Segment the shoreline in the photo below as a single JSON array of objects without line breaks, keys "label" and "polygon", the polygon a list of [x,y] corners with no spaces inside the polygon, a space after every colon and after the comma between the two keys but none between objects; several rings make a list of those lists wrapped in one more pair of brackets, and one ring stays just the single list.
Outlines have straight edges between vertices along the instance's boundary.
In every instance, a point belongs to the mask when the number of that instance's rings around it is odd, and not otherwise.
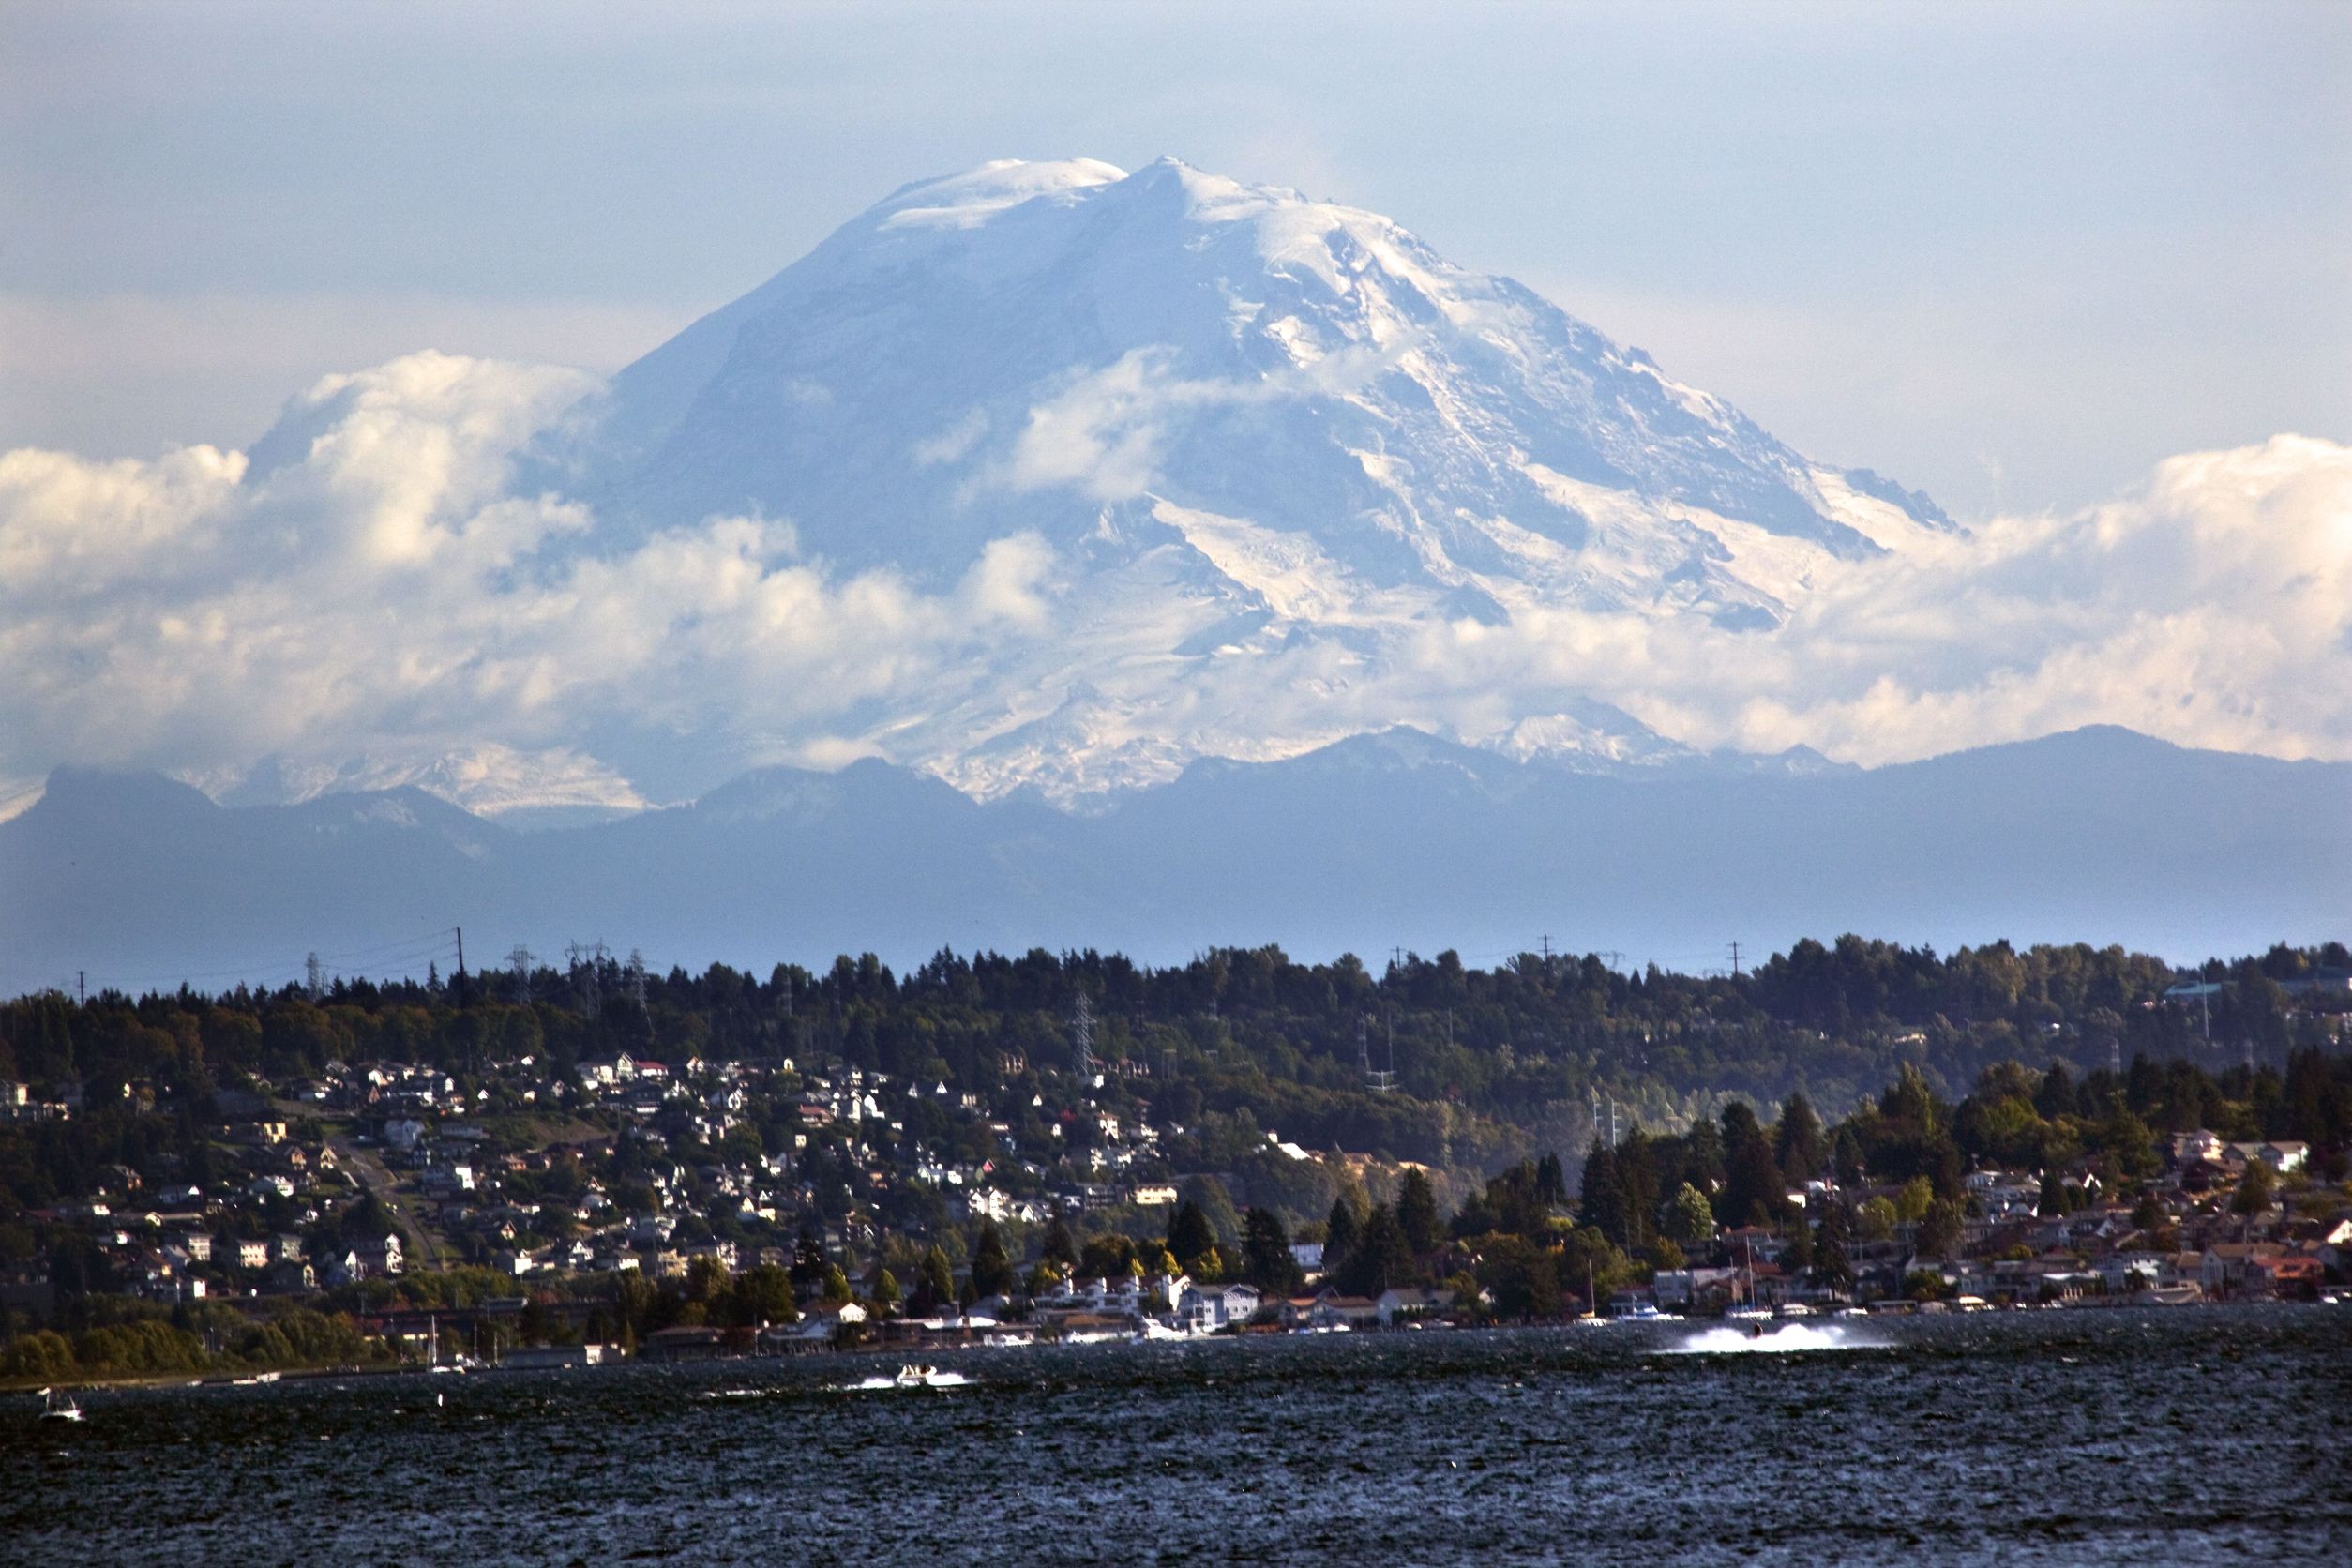
[{"label": "shoreline", "polygon": [[[895,1354],[929,1356],[1005,1350],[1336,1338],[1333,1331],[1267,1329],[1252,1333],[1205,1334],[1184,1339],[1041,1337],[995,1343],[822,1346],[779,1355],[741,1354],[645,1359],[642,1355],[561,1365],[447,1368],[467,1377],[506,1373],[596,1372],[647,1366],[688,1366],[863,1356],[887,1359]],[[125,1374],[54,1380],[21,1379],[0,1382],[0,1400],[53,1388],[64,1394],[127,1390],[222,1388],[362,1378],[431,1375],[421,1362],[237,1371]],[[1771,1319],[1767,1334],[1796,1327],[1848,1326],[1901,1319],[1951,1319],[2142,1310],[2171,1316],[2187,1309],[2323,1309],[2347,1304],[2302,1300],[2160,1302],[2106,1300],[1958,1309],[1944,1304],[1912,1304],[1855,1318],[1817,1315]],[[1719,1317],[1587,1318],[1514,1323],[1409,1325],[1348,1332],[1347,1337],[1381,1339],[1442,1328],[1450,1332],[1538,1333],[1621,1326],[1708,1331],[1743,1325]]]}]

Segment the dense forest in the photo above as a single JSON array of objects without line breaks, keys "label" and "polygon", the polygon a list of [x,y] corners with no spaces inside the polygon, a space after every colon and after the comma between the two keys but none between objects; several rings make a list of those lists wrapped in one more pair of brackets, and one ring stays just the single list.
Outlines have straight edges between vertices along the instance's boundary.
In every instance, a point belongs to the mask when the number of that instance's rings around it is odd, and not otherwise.
[{"label": "dense forest", "polygon": [[[102,994],[83,1004],[55,992],[0,1004],[0,1076],[45,1092],[74,1084],[94,1107],[148,1091],[193,1108],[224,1082],[312,1077],[331,1062],[415,1062],[459,1074],[530,1055],[559,1069],[614,1052],[866,1068],[974,1091],[1073,1065],[1076,1003],[1089,1003],[1093,1056],[1109,1076],[1108,1096],[1153,1101],[1161,1118],[1187,1125],[1243,1111],[1308,1147],[1383,1151],[1399,1158],[1456,1165],[1453,1139],[1495,1140],[1493,1165],[1542,1145],[1580,1145],[1596,1101],[1654,1127],[1682,1124],[1735,1098],[1772,1105],[1799,1091],[1832,1112],[1860,1102],[1909,1065],[1938,1093],[1956,1097],[2000,1062],[2065,1063],[2079,1074],[2134,1058],[2282,1066],[2294,1047],[2329,1045],[2344,1021],[2323,996],[2292,997],[2287,988],[2352,964],[2341,942],[2201,966],[2219,989],[2196,1005],[2164,1004],[2173,967],[2115,947],[1989,945],[1947,956],[1847,936],[1828,946],[1807,941],[1739,977],[1615,971],[1596,957],[1525,955],[1488,971],[1404,953],[1377,973],[1355,957],[1302,965],[1274,947],[1210,952],[1178,968],[1150,969],[1097,953],[939,956],[902,977],[869,955],[819,972],[780,964],[764,979],[717,964],[699,974],[634,972],[618,962],[387,983],[340,977],[316,990]],[[1394,1074],[1394,1093],[1368,1093],[1366,1070]]]}]

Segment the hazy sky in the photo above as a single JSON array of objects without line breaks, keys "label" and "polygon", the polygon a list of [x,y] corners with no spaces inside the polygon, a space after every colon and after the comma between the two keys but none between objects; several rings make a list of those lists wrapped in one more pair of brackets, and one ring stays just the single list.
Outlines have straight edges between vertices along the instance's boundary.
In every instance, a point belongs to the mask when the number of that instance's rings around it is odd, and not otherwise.
[{"label": "hazy sky", "polygon": [[2352,8],[2341,5],[1845,7],[939,7],[39,5],[0,8],[0,447],[53,444],[93,456],[152,455],[183,441],[245,445],[309,381],[427,346],[611,369],[786,264],[847,217],[905,181],[1000,157],[1095,156],[1132,168],[1158,155],[1388,212],[1460,264],[1517,276],[1819,458],[1878,466],[1968,515],[2096,501],[2178,452],[2244,445],[2284,431],[2352,439]]}]

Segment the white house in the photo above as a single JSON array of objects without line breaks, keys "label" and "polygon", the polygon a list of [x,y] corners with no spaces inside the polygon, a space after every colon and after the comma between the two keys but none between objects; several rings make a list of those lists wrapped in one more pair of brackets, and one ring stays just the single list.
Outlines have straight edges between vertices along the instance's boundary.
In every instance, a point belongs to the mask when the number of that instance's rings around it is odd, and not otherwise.
[{"label": "white house", "polygon": [[1193,1285],[1182,1289],[1174,1315],[1177,1327],[1190,1333],[1209,1333],[1247,1321],[1258,1311],[1261,1299],[1259,1290],[1244,1283],[1225,1286]]},{"label": "white house", "polygon": [[1382,1327],[1392,1327],[1398,1321],[1437,1316],[1454,1304],[1454,1292],[1445,1289],[1418,1287],[1407,1288],[1393,1288],[1382,1292],[1376,1300],[1379,1320]]}]

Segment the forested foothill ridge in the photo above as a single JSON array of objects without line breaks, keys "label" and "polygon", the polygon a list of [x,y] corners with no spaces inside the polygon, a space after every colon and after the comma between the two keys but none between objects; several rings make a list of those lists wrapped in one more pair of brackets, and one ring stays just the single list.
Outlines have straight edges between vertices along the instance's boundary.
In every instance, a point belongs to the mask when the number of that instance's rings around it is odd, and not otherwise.
[{"label": "forested foothill ridge", "polygon": [[765,1333],[808,1341],[1075,1333],[1153,1319],[1184,1329],[1549,1319],[1618,1301],[1704,1311],[1738,1300],[1817,1307],[1862,1298],[2055,1301],[2310,1294],[2341,1286],[2352,1222],[2344,1184],[2352,1132],[2352,955],[2339,942],[2178,969],[2117,948],[1988,946],[1944,955],[1852,937],[1800,944],[1734,976],[1616,970],[1598,957],[1527,952],[1487,970],[1445,954],[1302,965],[1274,948],[1215,950],[1165,968],[1093,952],[940,955],[902,976],[870,955],[814,970],[655,972],[594,955],[567,966],[381,983],[320,975],[279,990],[27,996],[0,1005],[0,1288],[9,1338],[0,1375],[31,1378],[192,1372],[414,1357],[422,1316],[446,1313],[465,1341],[753,1348]]}]

